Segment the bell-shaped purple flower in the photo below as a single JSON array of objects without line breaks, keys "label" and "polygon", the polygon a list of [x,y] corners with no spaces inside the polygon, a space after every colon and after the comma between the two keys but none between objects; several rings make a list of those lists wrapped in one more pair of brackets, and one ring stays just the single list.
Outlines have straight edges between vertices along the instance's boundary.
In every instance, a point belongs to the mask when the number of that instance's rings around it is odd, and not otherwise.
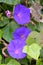
[{"label": "bell-shaped purple flower", "polygon": [[30,30],[29,28],[24,27],[20,27],[18,28],[13,32],[12,37],[15,39],[19,39],[26,40],[28,35],[29,35],[31,31]]},{"label": "bell-shaped purple flower", "polygon": [[25,57],[26,55],[26,54],[22,52],[24,46],[26,45],[24,41],[19,39],[15,39],[17,40],[11,40],[9,44],[8,43],[8,47],[7,50],[9,54],[12,58],[21,59]]},{"label": "bell-shaped purple flower", "polygon": [[26,23],[30,22],[30,9],[23,5],[19,4],[18,4],[14,7],[13,12],[13,17],[16,22],[21,25],[28,24]]}]

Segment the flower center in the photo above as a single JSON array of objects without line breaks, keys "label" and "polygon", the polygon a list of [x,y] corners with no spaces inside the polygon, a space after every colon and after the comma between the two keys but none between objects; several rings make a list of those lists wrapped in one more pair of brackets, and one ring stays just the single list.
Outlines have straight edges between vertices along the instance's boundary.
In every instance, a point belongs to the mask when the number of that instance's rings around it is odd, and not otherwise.
[{"label": "flower center", "polygon": [[19,13],[17,14],[18,18],[21,18],[21,14]]},{"label": "flower center", "polygon": [[15,54],[18,54],[19,52],[19,50],[15,50]]},{"label": "flower center", "polygon": [[24,35],[21,35],[21,38],[24,38]]}]

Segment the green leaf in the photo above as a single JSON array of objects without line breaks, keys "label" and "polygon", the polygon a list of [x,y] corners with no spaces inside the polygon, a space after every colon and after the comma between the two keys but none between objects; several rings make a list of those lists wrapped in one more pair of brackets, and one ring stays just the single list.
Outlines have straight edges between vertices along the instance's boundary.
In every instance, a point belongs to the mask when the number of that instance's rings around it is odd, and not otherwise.
[{"label": "green leaf", "polygon": [[11,59],[11,57],[9,57],[5,59],[5,64],[7,64]]},{"label": "green leaf", "polygon": [[41,48],[40,53],[40,57],[43,58],[43,48]]},{"label": "green leaf", "polygon": [[11,59],[8,63],[7,65],[19,65],[21,64],[17,61],[13,59]]},{"label": "green leaf", "polygon": [[[32,42],[30,43],[35,42],[39,44],[40,44],[40,33],[39,33],[36,31],[32,31],[28,37],[26,41],[27,44],[30,44],[28,42],[30,41]],[[33,41],[31,41],[31,40],[32,40]]]},{"label": "green leaf", "polygon": [[34,24],[33,26],[30,22],[28,25],[27,23],[27,26],[30,30],[34,31],[36,28]]},{"label": "green leaf", "polygon": [[0,39],[2,36],[2,30],[0,30]]},{"label": "green leaf", "polygon": [[2,60],[2,56],[0,54],[0,60]]},{"label": "green leaf", "polygon": [[27,53],[29,46],[27,44],[25,47],[24,45],[23,52],[26,53]]},{"label": "green leaf", "polygon": [[7,65],[5,64],[0,64],[1,65]]},{"label": "green leaf", "polygon": [[26,45],[23,50],[24,53],[26,53],[31,57],[37,60],[38,60],[38,58],[40,54],[40,50],[41,48],[38,44],[34,43],[30,45],[31,46]]},{"label": "green leaf", "polygon": [[43,7],[43,0],[40,0],[40,3]]},{"label": "green leaf", "polygon": [[5,4],[15,5],[21,2],[19,1],[21,0],[0,0],[0,2],[7,3]]},{"label": "green leaf", "polygon": [[28,63],[27,58],[22,58],[24,59],[19,60],[20,64],[23,65],[28,65]]},{"label": "green leaf", "polygon": [[4,19],[0,20],[0,27],[2,27],[9,23],[9,22],[8,18],[4,17],[2,18]]},{"label": "green leaf", "polygon": [[31,58],[28,54],[27,57],[29,60],[29,61],[32,60],[32,56]]},{"label": "green leaf", "polygon": [[20,27],[13,21],[11,22],[5,27],[4,26],[3,33],[3,37],[6,41],[10,42],[10,41],[12,38],[12,34],[14,30],[18,27]]},{"label": "green leaf", "polygon": [[34,39],[29,36],[28,36],[26,40],[26,44],[28,45],[32,45],[31,44],[36,42]]},{"label": "green leaf", "polygon": [[1,64],[2,57],[0,54],[0,62]]},{"label": "green leaf", "polygon": [[40,59],[36,61],[36,65],[43,65],[43,63],[42,59]]}]

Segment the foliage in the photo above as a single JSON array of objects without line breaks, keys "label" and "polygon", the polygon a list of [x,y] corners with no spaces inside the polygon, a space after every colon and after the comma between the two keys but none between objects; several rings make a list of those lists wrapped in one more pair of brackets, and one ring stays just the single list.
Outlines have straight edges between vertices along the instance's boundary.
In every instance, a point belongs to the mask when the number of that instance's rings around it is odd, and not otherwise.
[{"label": "foliage", "polygon": [[[0,0],[0,65],[43,65],[43,0]],[[24,46],[22,52],[25,53],[26,53],[26,57],[22,59],[14,59],[11,57],[10,56],[8,53],[7,49],[3,51],[8,55],[8,57],[4,56],[2,51],[6,46],[5,44],[7,43],[7,46],[12,39],[13,40],[12,34],[14,30],[15,32],[16,28],[24,26],[31,30],[31,32],[28,36],[26,40],[25,39],[26,46]],[[19,3],[24,5],[28,7],[29,9],[30,7],[30,11],[31,15],[30,18],[30,22],[27,24],[21,25],[17,24],[15,20],[13,18],[13,6],[14,8],[16,4],[20,4]],[[10,17],[7,17],[6,13],[4,12],[6,11],[9,10],[11,12]],[[33,14],[34,12],[38,13],[35,15],[34,13],[34,17],[32,17],[31,8],[32,7],[34,11],[33,10]],[[36,5],[34,8],[34,3],[37,3],[38,4],[38,8],[37,7]],[[37,15],[41,17],[38,18]],[[39,12],[40,15],[38,15]],[[35,16],[36,18],[37,19],[34,18]],[[37,9],[39,8],[41,9]],[[38,21],[36,20],[38,19]],[[35,64],[34,62],[35,60]]]},{"label": "foliage", "polygon": [[[39,54],[40,56],[40,50],[41,48],[38,44],[34,43],[29,46],[25,46],[23,50],[24,53],[26,53],[31,57],[37,60],[38,60]],[[36,52],[36,50],[37,50],[37,51]]]}]

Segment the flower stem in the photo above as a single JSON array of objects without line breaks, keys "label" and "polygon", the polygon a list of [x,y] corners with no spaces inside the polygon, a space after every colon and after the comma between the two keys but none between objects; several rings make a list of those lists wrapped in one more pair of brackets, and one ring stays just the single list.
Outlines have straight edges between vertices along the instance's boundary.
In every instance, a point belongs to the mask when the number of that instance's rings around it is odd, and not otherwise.
[{"label": "flower stem", "polygon": [[7,48],[8,47],[4,47],[2,50],[2,54],[6,57],[8,57],[8,55],[4,52]]},{"label": "flower stem", "polygon": [[0,43],[1,41],[6,48],[8,45],[4,40],[0,39]]},{"label": "flower stem", "polygon": [[28,0],[26,0],[26,7],[28,7]]}]

